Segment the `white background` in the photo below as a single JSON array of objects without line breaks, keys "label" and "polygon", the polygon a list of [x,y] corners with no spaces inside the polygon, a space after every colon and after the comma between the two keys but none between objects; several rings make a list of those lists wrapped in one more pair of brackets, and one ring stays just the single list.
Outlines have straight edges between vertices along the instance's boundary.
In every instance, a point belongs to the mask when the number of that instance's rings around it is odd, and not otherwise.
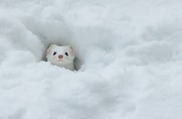
[{"label": "white background", "polygon": [[[182,119],[182,55],[182,0],[81,0],[0,0],[0,119]],[[42,60],[43,55],[47,46],[51,43],[72,45],[78,57],[82,63],[80,70],[73,72],[50,64]]]}]

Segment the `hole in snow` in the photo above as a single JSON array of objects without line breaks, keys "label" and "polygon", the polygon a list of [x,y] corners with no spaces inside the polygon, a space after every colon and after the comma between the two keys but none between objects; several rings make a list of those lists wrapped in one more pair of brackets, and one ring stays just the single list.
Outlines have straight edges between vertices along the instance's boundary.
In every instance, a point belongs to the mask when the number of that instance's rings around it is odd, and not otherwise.
[{"label": "hole in snow", "polygon": [[23,19],[23,23],[27,30],[31,32],[33,34],[42,42],[44,49],[42,52],[42,56],[41,60],[46,61],[47,61],[46,56],[47,52],[46,52],[48,48],[51,44],[55,44],[59,46],[63,46],[68,45],[72,47],[73,47],[74,51],[75,51],[74,68],[76,70],[80,69],[81,65],[82,64],[80,59],[78,57],[77,53],[77,49],[75,49],[75,45],[73,40],[72,42],[72,33],[70,29],[68,24],[62,19],[52,19],[46,20],[38,19],[34,17],[27,17]]}]

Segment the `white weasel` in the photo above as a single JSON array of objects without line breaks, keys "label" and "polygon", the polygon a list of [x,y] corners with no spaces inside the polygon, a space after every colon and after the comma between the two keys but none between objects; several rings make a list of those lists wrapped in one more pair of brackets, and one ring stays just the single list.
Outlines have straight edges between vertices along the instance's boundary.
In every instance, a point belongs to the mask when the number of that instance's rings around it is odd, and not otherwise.
[{"label": "white weasel", "polygon": [[50,45],[47,50],[47,56],[46,54],[47,61],[54,65],[55,65],[66,68],[67,69],[74,70],[74,63],[75,55],[72,47],[70,46],[60,46],[53,44],[54,45]]}]

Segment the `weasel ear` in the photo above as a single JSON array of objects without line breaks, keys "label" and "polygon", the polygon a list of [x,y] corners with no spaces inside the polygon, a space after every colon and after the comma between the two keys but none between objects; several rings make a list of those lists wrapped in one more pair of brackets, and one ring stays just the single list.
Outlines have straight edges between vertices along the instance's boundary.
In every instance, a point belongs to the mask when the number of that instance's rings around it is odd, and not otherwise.
[{"label": "weasel ear", "polygon": [[72,47],[70,45],[71,54],[74,55],[74,51]]},{"label": "weasel ear", "polygon": [[54,45],[49,45],[47,49],[47,53],[48,55],[51,51],[51,49],[56,45],[52,44]]},{"label": "weasel ear", "polygon": [[75,55],[73,47],[69,46],[68,46],[70,50],[70,53],[74,56]]}]

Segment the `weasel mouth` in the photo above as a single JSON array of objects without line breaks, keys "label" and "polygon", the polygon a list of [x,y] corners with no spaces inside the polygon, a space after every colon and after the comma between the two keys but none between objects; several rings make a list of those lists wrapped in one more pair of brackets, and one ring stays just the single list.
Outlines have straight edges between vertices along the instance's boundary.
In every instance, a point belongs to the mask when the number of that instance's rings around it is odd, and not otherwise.
[{"label": "weasel mouth", "polygon": [[62,59],[57,59],[57,62],[64,63],[64,60]]},{"label": "weasel mouth", "polygon": [[63,60],[61,59],[56,60],[59,62],[63,62]]}]

